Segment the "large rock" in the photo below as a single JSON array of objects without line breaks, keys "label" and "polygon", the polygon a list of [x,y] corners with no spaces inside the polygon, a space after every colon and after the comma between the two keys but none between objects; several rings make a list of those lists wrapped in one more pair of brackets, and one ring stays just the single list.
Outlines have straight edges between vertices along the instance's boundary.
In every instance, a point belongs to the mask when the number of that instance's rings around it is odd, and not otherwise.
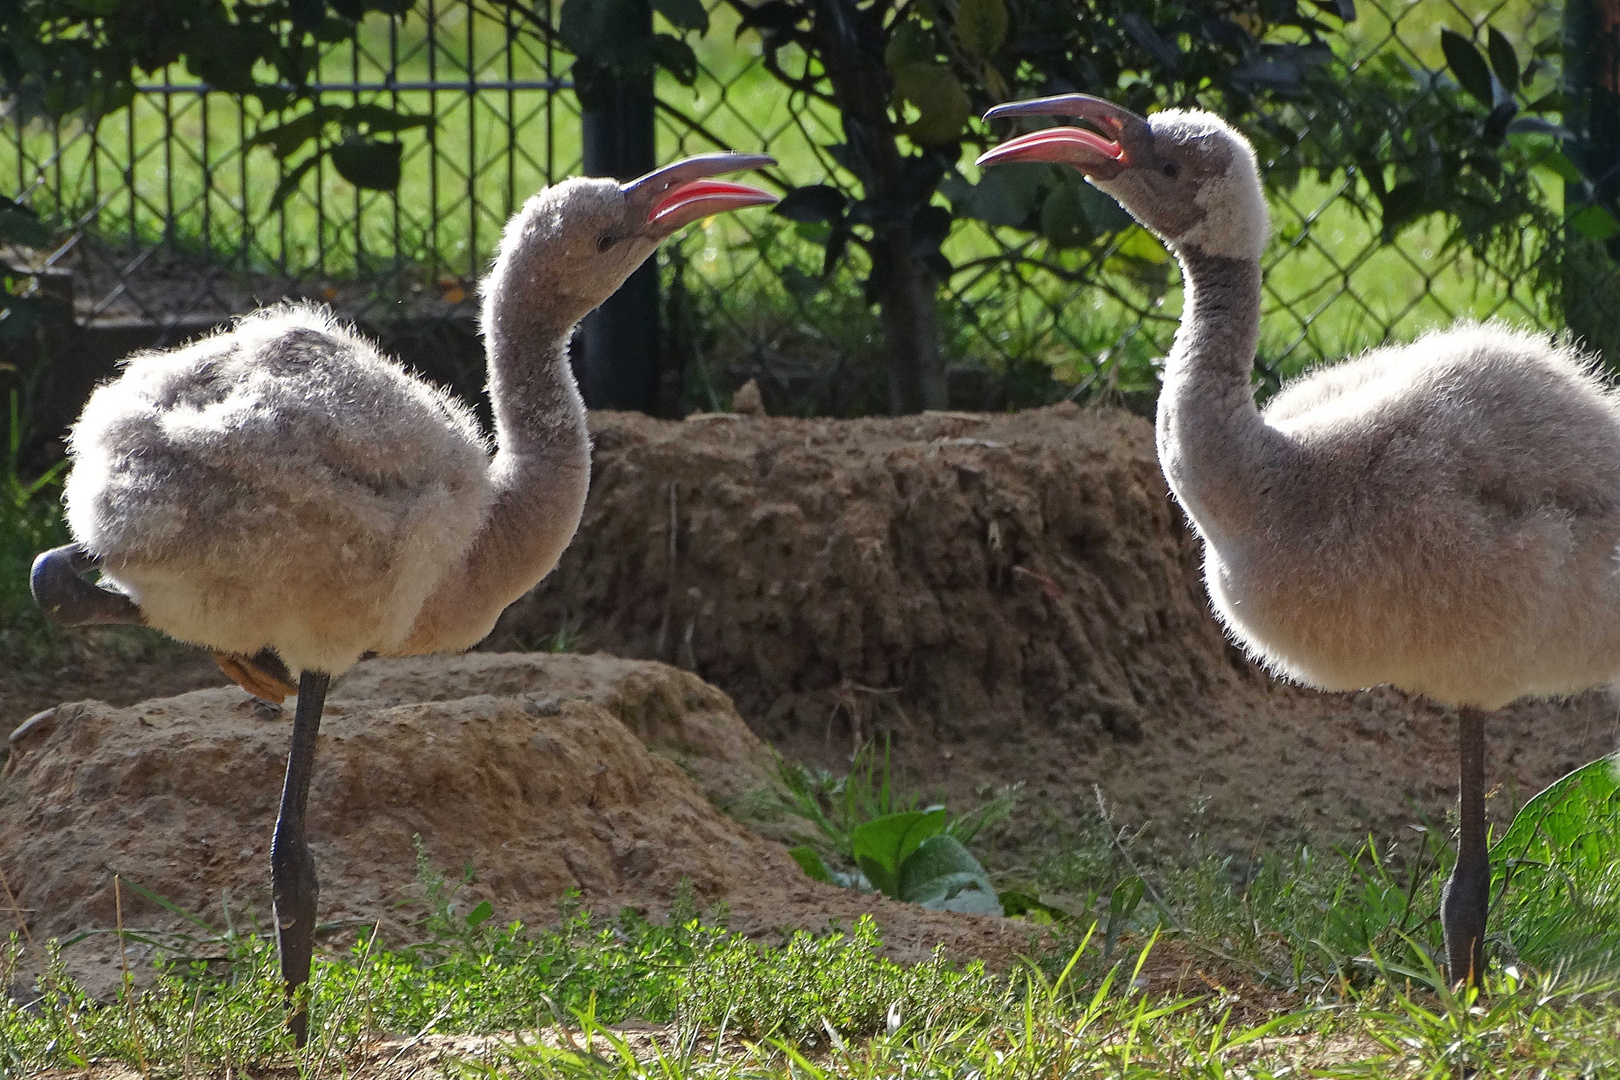
[{"label": "large rock", "polygon": [[[378,922],[397,938],[420,907],[416,877],[413,838],[419,835],[433,865],[455,875],[466,865],[477,873],[463,903],[489,899],[499,917],[545,923],[555,918],[559,899],[572,889],[594,910],[640,907],[655,917],[667,911],[683,878],[705,905],[725,900],[739,929],[818,928],[873,911],[899,955],[920,956],[941,941],[955,953],[1004,958],[1025,945],[1024,929],[1005,921],[945,915],[818,885],[805,878],[781,846],[756,836],[717,810],[693,781],[724,797],[770,782],[770,757],[720,692],[667,665],[600,657],[483,655],[366,663],[334,688],[323,722],[310,801],[310,837],[321,879],[320,920],[352,929]],[[17,739],[0,788],[0,864],[35,940],[115,926],[115,873],[218,925],[252,914],[268,925],[268,853],[290,728],[232,689],[199,691],[119,709],[96,701],[62,705]],[[125,926],[175,926],[172,914],[124,889]],[[80,955],[111,961],[105,944]]]}]

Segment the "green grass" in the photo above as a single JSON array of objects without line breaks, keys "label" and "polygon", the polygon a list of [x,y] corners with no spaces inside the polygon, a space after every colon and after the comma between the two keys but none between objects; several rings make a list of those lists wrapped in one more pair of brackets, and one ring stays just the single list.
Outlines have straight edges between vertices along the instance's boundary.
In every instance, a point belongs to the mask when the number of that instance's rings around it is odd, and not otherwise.
[{"label": "green grass", "polygon": [[[1368,846],[1347,855],[1296,851],[1239,871],[1230,860],[1199,850],[1180,862],[1148,859],[1101,819],[1068,839],[1040,871],[1045,887],[1067,889],[1075,918],[1031,928],[1030,953],[1004,972],[932,958],[912,965],[886,960],[871,922],[767,945],[728,930],[723,909],[701,917],[687,893],[657,924],[631,911],[607,920],[566,901],[551,928],[501,922],[488,903],[467,906],[460,885],[421,864],[417,941],[384,945],[363,933],[351,947],[318,957],[310,992],[315,1038],[301,1056],[288,1045],[270,938],[240,918],[226,931],[196,923],[189,933],[158,938],[135,927],[125,932],[138,943],[161,942],[160,972],[140,990],[129,980],[108,1000],[93,1000],[67,974],[59,949],[30,994],[0,1006],[0,1078],[31,1076],[44,1068],[118,1062],[152,1075],[260,1075],[269,1067],[296,1068],[300,1076],[337,1076],[356,1068],[379,1035],[507,1034],[452,1074],[490,1077],[811,1076],[1429,1077],[1604,1076],[1620,1062],[1620,968],[1612,961],[1620,930],[1606,906],[1582,906],[1544,880],[1514,885],[1497,914],[1491,974],[1483,995],[1452,993],[1435,971],[1434,901],[1446,867],[1445,843],[1431,833],[1405,854]],[[1515,850],[1589,895],[1609,881],[1616,785],[1605,766],[1582,775],[1585,802],[1560,788],[1527,818],[1544,843]],[[0,986],[15,983],[25,945],[14,937],[0,964]],[[651,1041],[611,1028],[628,1021],[659,1025]],[[1570,945],[1604,937],[1607,957]],[[1571,910],[1585,922],[1572,937]]]},{"label": "green grass", "polygon": [[[610,921],[568,907],[550,930],[499,924],[485,903],[463,913],[442,881],[427,880],[434,908],[417,943],[385,948],[367,939],[317,962],[311,1002],[315,1037],[301,1056],[285,1040],[273,945],[250,928],[174,942],[151,983],[96,1002],[67,975],[59,954],[25,1000],[0,1005],[0,1078],[31,1076],[45,1068],[121,1063],[151,1075],[256,1075],[273,1066],[298,1068],[303,1076],[338,1076],[379,1034],[523,1033],[459,1067],[470,1076],[884,1076],[909,1075],[1193,1077],[1353,1076],[1440,1077],[1475,1067],[1481,1076],[1596,1075],[1620,1059],[1620,985],[1604,975],[1512,966],[1496,970],[1482,998],[1458,997],[1441,985],[1432,967],[1406,971],[1375,953],[1339,979],[1279,988],[1227,939],[1244,922],[1305,949],[1310,929],[1273,916],[1331,900],[1348,912],[1377,915],[1363,896],[1338,890],[1345,865],[1295,862],[1293,884],[1263,874],[1211,903],[1168,883],[1165,901],[1184,925],[1131,930],[1105,953],[1100,926],[1058,926],[1047,944],[1004,973],[933,959],[909,966],[884,959],[869,921],[823,936],[798,933],[779,946],[761,945],[725,928],[723,912],[701,921],[686,902],[658,926],[630,912]],[[609,1026],[631,1020],[663,1025],[658,1041],[633,1045]],[[13,937],[0,985],[14,979],[23,945]]]}]

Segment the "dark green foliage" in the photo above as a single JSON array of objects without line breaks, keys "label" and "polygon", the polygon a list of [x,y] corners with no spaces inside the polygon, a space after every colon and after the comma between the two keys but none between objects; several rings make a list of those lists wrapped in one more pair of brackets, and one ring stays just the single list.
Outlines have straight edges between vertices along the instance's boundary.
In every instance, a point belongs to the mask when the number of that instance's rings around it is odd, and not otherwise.
[{"label": "dark green foliage", "polygon": [[137,82],[179,62],[193,76],[217,89],[256,98],[266,110],[284,116],[306,102],[312,107],[291,119],[277,119],[249,142],[266,146],[284,160],[330,127],[338,132],[336,139],[319,141],[311,154],[289,168],[271,203],[279,207],[318,160],[329,155],[338,173],[358,187],[387,190],[399,185],[400,144],[376,137],[428,123],[428,118],[401,113],[379,104],[323,105],[309,87],[323,44],[348,38],[369,13],[404,14],[413,0],[271,0],[253,3],[227,3],[217,0],[0,0],[0,81],[25,113],[58,117],[78,111],[93,119],[129,105]]},{"label": "dark green foliage", "polygon": [[14,390],[9,394],[5,459],[0,464],[0,665],[26,664],[56,650],[60,634],[38,611],[29,592],[28,579],[33,558],[39,553],[64,542],[67,534],[60,502],[60,482],[66,463],[61,463],[41,475],[25,478],[20,468],[26,421],[19,408],[19,394]]},{"label": "dark green foliage", "polygon": [[410,0],[267,0],[250,4],[205,0],[5,0],[0,3],[0,78],[25,111],[57,116],[82,110],[96,116],[115,111],[131,101],[136,77],[154,75],[170,65],[181,62],[192,75],[216,88],[257,97],[269,109],[281,109],[301,93],[313,73],[320,43],[343,39],[370,12],[402,13],[410,9]]},{"label": "dark green foliage", "polygon": [[662,15],[679,32],[705,33],[710,25],[707,11],[700,0],[564,0],[554,28],[538,12],[529,16],[531,25],[543,36],[558,41],[577,57],[571,73],[577,95],[588,106],[616,82],[636,83],[649,78],[658,69],[668,70],[682,85],[692,85],[697,75],[697,58],[690,45],[679,36],[653,31],[652,12]]}]

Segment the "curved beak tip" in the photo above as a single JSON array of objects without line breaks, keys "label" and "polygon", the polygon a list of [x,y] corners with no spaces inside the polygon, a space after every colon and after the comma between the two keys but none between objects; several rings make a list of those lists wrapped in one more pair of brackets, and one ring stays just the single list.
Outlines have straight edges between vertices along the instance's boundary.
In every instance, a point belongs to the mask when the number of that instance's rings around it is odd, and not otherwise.
[{"label": "curved beak tip", "polygon": [[624,189],[634,212],[639,214],[644,225],[660,238],[687,224],[724,212],[778,202],[778,196],[744,184],[717,178],[723,174],[766,167],[777,163],[771,155],[759,153],[738,153],[729,151],[698,155],[672,163],[627,184]]}]

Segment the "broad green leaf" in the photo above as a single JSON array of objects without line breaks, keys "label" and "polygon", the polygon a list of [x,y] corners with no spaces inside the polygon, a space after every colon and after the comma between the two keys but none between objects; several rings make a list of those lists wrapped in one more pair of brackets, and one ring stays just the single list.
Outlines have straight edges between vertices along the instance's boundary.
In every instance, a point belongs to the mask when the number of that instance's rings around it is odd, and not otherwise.
[{"label": "broad green leaf", "polygon": [[1504,858],[1551,857],[1563,850],[1592,827],[1620,814],[1620,783],[1615,776],[1616,758],[1605,757],[1578,768],[1550,785],[1527,802],[1492,849],[1493,861]]},{"label": "broad green leaf", "polygon": [[921,114],[917,121],[906,126],[905,132],[915,142],[922,145],[934,145],[952,142],[958,138],[972,113],[971,101],[955,75],[945,65],[933,63],[910,63],[892,71],[896,87],[903,97],[918,108]]},{"label": "broad green leaf", "polygon": [[1460,86],[1487,108],[1493,105],[1492,75],[1489,66],[1474,44],[1467,38],[1449,29],[1441,29],[1441,46],[1449,66]]},{"label": "broad green leaf", "polygon": [[1064,183],[1053,190],[1047,197],[1042,207],[1040,222],[1041,235],[1055,246],[1062,248],[1079,246],[1090,240],[1092,233],[1080,198],[1078,184]]},{"label": "broad green leaf", "polygon": [[977,219],[992,225],[1022,228],[1030,226],[1043,197],[1043,193],[1053,182],[1053,172],[1051,166],[1029,162],[1014,162],[986,169],[978,183],[970,187],[959,179],[944,188],[956,214]]},{"label": "broad green leaf", "polygon": [[1588,763],[1552,784],[1525,804],[1491,852],[1496,887],[1502,891],[1492,929],[1507,936],[1519,956],[1538,966],[1586,967],[1601,964],[1612,969],[1616,961],[1616,926],[1620,924],[1620,860],[1617,856],[1617,840],[1620,836],[1620,784],[1612,757]]},{"label": "broad green leaf", "polygon": [[1588,205],[1572,216],[1569,220],[1569,225],[1584,236],[1597,241],[1606,241],[1620,233],[1620,223],[1607,208],[1597,205]]},{"label": "broad green leaf", "polygon": [[1490,27],[1488,31],[1487,48],[1492,67],[1500,83],[1509,94],[1516,92],[1520,83],[1520,66],[1516,53],[1508,39],[1494,27]]},{"label": "broad green leaf", "polygon": [[885,66],[893,77],[901,68],[912,64],[933,62],[937,51],[932,35],[927,28],[915,20],[909,20],[895,28],[886,47],[884,57]]},{"label": "broad green leaf", "polygon": [[708,13],[700,0],[652,0],[653,9],[664,16],[676,29],[696,32],[700,34],[706,33],[709,27],[709,18]]},{"label": "broad green leaf", "polygon": [[355,138],[333,147],[330,152],[334,166],[342,177],[359,188],[375,190],[392,190],[398,187],[401,176],[401,163],[402,145],[396,142],[381,142],[360,138]]},{"label": "broad green leaf", "polygon": [[898,896],[900,868],[908,857],[927,839],[944,831],[946,815],[943,807],[885,815],[866,822],[851,831],[851,847],[855,860],[874,886],[887,895]]},{"label": "broad green leaf", "polygon": [[807,845],[801,845],[788,849],[788,853],[810,879],[829,884],[834,884],[833,875],[819,854]]},{"label": "broad green leaf", "polygon": [[338,118],[344,111],[341,107],[333,105],[318,105],[311,110],[293,119],[272,127],[259,129],[248,141],[249,146],[268,146],[277,157],[286,158],[299,150],[305,143],[319,135],[327,123]]},{"label": "broad green leaf", "polygon": [[483,900],[466,916],[466,924],[469,929],[474,929],[486,922],[493,916],[493,908],[489,900]]},{"label": "broad green leaf", "polygon": [[793,221],[807,223],[829,223],[842,217],[848,199],[841,190],[827,184],[801,186],[789,192],[773,207],[773,213]]},{"label": "broad green leaf", "polygon": [[[1540,117],[1530,116],[1517,116],[1507,124],[1506,131],[1509,135],[1517,134],[1550,136],[1557,139],[1569,139],[1574,137],[1569,130],[1557,124]],[[1579,181],[1578,172],[1575,180]]]},{"label": "broad green leaf", "polygon": [[977,58],[988,58],[996,53],[1005,42],[1008,25],[1008,14],[1003,0],[961,0],[957,9],[953,32],[964,51]]},{"label": "broad green leaf", "polygon": [[269,209],[273,212],[282,208],[286,201],[298,188],[303,178],[320,160],[320,154],[313,153],[286,171],[270,199]]},{"label": "broad green leaf", "polygon": [[1585,180],[1578,165],[1561,151],[1555,150],[1541,158],[1539,164],[1549,169],[1555,173],[1567,183],[1580,184]]},{"label": "broad green leaf", "polygon": [[1427,189],[1422,181],[1414,180],[1399,184],[1384,193],[1381,198],[1382,220],[1382,235],[1386,243],[1392,240],[1402,227],[1432,209],[1428,201]]},{"label": "broad green leaf", "polygon": [[955,837],[943,834],[927,838],[904,862],[901,868],[898,898],[930,908],[968,913],[1001,915],[1005,912],[983,867]]},{"label": "broad green leaf", "polygon": [[1097,233],[1111,233],[1124,231],[1136,225],[1135,221],[1114,198],[1099,190],[1088,182],[1075,183],[1075,189],[1087,219]]}]

